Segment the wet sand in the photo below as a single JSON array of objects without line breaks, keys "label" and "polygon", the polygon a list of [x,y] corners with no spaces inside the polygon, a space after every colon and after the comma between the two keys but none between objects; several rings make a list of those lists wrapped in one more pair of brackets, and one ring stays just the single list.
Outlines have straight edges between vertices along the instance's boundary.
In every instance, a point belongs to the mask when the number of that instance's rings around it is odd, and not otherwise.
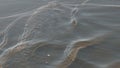
[{"label": "wet sand", "polygon": [[120,31],[120,8],[120,1],[118,0],[114,1],[108,0],[104,1],[104,0],[71,0],[55,0],[57,1],[49,0],[23,0],[19,1],[15,0],[0,0],[0,64],[1,68],[119,68],[120,66],[119,61],[120,63],[120,54],[119,56],[120,50],[120,35],[119,37]]}]

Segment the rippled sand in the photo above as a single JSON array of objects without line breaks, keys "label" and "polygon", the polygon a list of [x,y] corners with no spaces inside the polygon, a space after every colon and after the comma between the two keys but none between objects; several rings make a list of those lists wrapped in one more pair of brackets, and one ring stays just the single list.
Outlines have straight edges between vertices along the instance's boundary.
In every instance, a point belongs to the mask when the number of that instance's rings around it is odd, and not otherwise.
[{"label": "rippled sand", "polygon": [[[65,0],[51,1],[53,0],[43,2],[42,0],[39,2],[41,2],[40,7],[32,9],[32,10],[22,13],[12,14],[14,15],[5,16],[8,14],[3,14],[3,17],[1,14],[0,21],[0,68],[119,68],[120,66],[120,54],[119,56],[120,51],[119,44],[120,38],[119,33],[120,35],[120,9],[120,5],[118,0],[114,1],[114,2],[110,0],[103,1],[103,0],[98,1],[94,0]],[[4,4],[4,1],[0,1],[3,2]]]}]

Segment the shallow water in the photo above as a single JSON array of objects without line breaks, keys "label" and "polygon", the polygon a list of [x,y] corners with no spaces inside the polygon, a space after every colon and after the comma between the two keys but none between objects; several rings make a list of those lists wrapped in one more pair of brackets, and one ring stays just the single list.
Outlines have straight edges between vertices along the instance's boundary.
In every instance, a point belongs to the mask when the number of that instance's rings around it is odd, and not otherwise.
[{"label": "shallow water", "polygon": [[107,1],[101,0],[99,1],[95,0],[62,0],[52,1],[54,0],[28,0],[30,1],[24,0],[19,0],[21,1],[15,0],[0,0],[0,64],[1,68],[119,68],[120,66],[120,54],[119,56],[120,51],[119,44],[120,38],[119,33],[120,35],[120,18],[119,20],[120,14],[120,5],[119,0],[111,1],[113,0],[105,0]]}]

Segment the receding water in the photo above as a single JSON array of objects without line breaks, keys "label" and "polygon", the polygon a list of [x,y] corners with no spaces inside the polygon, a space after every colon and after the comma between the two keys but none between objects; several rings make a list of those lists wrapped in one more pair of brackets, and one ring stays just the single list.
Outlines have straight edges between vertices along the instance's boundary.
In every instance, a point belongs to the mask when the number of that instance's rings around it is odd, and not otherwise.
[{"label": "receding water", "polygon": [[49,0],[19,0],[21,1],[15,0],[0,0],[0,68],[120,68],[120,41],[120,35],[119,37],[120,31],[120,1],[118,0],[112,1],[114,0],[105,0],[107,1],[101,0],[55,0],[57,1]]}]

